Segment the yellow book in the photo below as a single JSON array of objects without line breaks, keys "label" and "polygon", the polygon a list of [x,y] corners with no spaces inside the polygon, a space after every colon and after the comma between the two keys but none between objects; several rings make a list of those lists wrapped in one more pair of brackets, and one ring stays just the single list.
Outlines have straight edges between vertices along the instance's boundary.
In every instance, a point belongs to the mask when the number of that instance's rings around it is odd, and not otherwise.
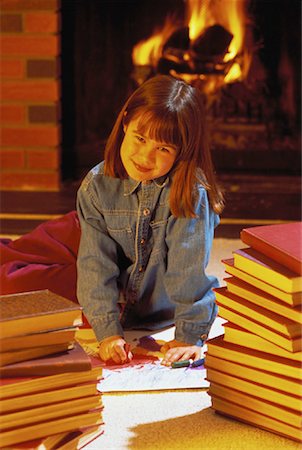
[{"label": "yellow book", "polygon": [[51,404],[47,404],[37,407],[29,407],[21,411],[17,410],[6,414],[1,413],[1,430],[3,431],[11,428],[22,427],[59,418],[66,416],[80,413],[101,407],[102,405],[101,394],[94,394],[96,395],[87,396],[79,398],[61,401]]},{"label": "yellow book", "polygon": [[232,293],[257,305],[282,316],[283,317],[299,323],[302,327],[302,310],[300,305],[296,307],[288,306],[286,305],[275,297],[264,292],[259,289],[254,287],[235,277],[224,278],[224,280],[226,283],[228,291]]},{"label": "yellow book", "polygon": [[290,293],[302,291],[302,276],[298,275],[294,272],[282,265],[251,248],[246,248],[244,249],[239,249],[233,252],[234,261],[235,267],[279,289]]},{"label": "yellow book", "polygon": [[268,416],[297,428],[301,428],[302,424],[302,418],[300,413],[289,408],[286,408],[281,405],[277,405],[266,400],[260,399],[252,395],[249,395],[228,387],[212,382],[208,394],[211,396],[219,397],[223,399],[234,403],[241,406],[246,407],[261,414]]},{"label": "yellow book", "polygon": [[239,364],[251,367],[261,371],[266,371],[292,378],[301,383],[302,381],[302,367],[301,362],[293,361],[289,359],[283,358],[273,355],[269,355],[263,352],[246,348],[242,346],[228,343],[223,340],[223,336],[219,336],[219,337],[211,339],[207,341],[207,355],[210,355]]},{"label": "yellow book", "polygon": [[280,421],[264,415],[252,410],[215,396],[212,396],[212,406],[216,411],[228,416],[264,429],[292,439],[296,441],[302,441],[302,430],[292,426]]},{"label": "yellow book", "polygon": [[302,292],[289,293],[281,290],[271,285],[266,282],[259,279],[235,267],[234,262],[234,258],[221,260],[224,265],[227,273],[234,276],[259,289],[275,297],[289,305],[294,306],[302,305]]},{"label": "yellow book", "polygon": [[217,302],[219,306],[219,315],[223,318],[271,342],[290,352],[300,352],[302,349],[302,341],[301,336],[295,339],[291,339],[267,327],[262,324],[258,323],[254,320],[252,320],[248,317],[238,313],[232,309],[223,306],[217,299]]},{"label": "yellow book", "polygon": [[[216,296],[216,301],[219,307],[225,307],[230,309],[237,313],[240,316],[248,318],[252,321],[265,327],[278,334],[282,335],[288,339],[288,340],[301,337],[302,332],[302,328],[300,324],[275,313],[253,303],[228,291],[226,287],[214,288]],[[220,315],[227,320],[233,321],[224,316],[223,317],[220,310]],[[235,321],[234,323],[245,328],[244,326]]]},{"label": "yellow book", "polygon": [[32,360],[36,358],[63,352],[69,350],[73,348],[73,343],[61,343],[63,344],[58,344],[47,346],[38,347],[23,349],[18,351],[18,350],[0,353],[0,367],[11,364],[19,362]]},{"label": "yellow book", "polygon": [[302,352],[300,351],[294,353],[276,345],[263,338],[236,325],[231,323],[232,322],[228,322],[223,325],[224,329],[224,342],[228,342],[232,344],[241,345],[245,347],[257,350],[261,350],[263,352],[300,362],[302,361]]},{"label": "yellow book", "polygon": [[280,406],[289,408],[300,413],[302,408],[302,400],[301,396],[292,395],[281,391],[274,388],[270,388],[257,382],[253,382],[239,378],[211,368],[207,368],[207,380],[211,383],[213,382],[231,388],[249,395],[252,395],[260,399],[264,399]]},{"label": "yellow book", "polygon": [[[282,376],[275,373],[255,368],[250,366],[224,359],[222,357],[214,356],[207,352],[205,360],[205,367],[215,369],[234,376],[254,382],[258,382],[265,386],[271,387],[287,393],[302,396],[302,387],[301,380],[291,378],[286,376]],[[244,363],[244,354],[242,359]]]},{"label": "yellow book", "polygon": [[54,434],[76,430],[83,427],[94,426],[102,423],[102,419],[100,411],[91,411],[89,412],[81,413],[48,421],[8,430],[0,433],[0,444],[1,448],[27,441],[29,439],[36,439]]}]

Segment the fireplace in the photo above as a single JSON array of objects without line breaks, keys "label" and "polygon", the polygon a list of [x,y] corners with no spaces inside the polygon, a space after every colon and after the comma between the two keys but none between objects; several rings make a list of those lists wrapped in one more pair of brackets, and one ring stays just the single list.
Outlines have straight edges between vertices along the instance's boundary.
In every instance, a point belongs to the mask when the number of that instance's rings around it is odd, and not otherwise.
[{"label": "fireplace", "polygon": [[[62,2],[62,73],[63,177],[78,179],[102,158],[104,145],[119,110],[127,97],[141,82],[157,73],[166,73],[188,81],[203,92],[207,108],[211,131],[213,158],[218,172],[229,172],[292,175],[300,174],[300,122],[301,118],[300,71],[300,14],[301,6],[299,0],[293,0],[289,3],[285,0],[187,0],[145,1],[135,0],[119,2],[115,1],[75,0],[75,2]],[[149,44],[149,54],[141,61],[134,56],[141,44]]]}]

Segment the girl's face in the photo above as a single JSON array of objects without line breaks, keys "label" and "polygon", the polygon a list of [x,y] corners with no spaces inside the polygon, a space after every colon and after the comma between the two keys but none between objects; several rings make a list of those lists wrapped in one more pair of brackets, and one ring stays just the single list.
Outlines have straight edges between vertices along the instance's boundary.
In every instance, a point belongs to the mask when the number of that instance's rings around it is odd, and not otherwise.
[{"label": "girl's face", "polygon": [[122,162],[127,173],[131,178],[137,181],[144,181],[158,178],[168,173],[171,169],[175,161],[177,155],[177,151],[176,147],[152,140],[148,135],[143,135],[139,132],[138,127],[139,118],[133,120],[127,125],[124,126],[124,138],[121,146],[120,153]]}]

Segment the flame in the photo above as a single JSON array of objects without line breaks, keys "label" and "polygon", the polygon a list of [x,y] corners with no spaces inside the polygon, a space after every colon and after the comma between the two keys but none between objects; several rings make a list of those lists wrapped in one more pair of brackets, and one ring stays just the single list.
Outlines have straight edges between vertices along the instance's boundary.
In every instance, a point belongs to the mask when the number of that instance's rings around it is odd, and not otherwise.
[{"label": "flame", "polygon": [[160,58],[162,53],[162,49],[165,43],[174,31],[178,28],[178,24],[174,20],[172,16],[168,16],[166,19],[162,29],[156,29],[151,37],[145,40],[141,41],[133,47],[132,56],[132,60],[135,65],[147,65],[151,66],[156,67],[157,63]]},{"label": "flame", "polygon": [[[231,42],[223,60],[226,68],[223,82],[226,83],[243,80],[247,74],[251,61],[251,56],[245,48],[246,31],[247,19],[246,8],[248,0],[186,0],[186,24],[189,28],[189,36],[191,44],[209,27],[215,25],[220,25],[233,35]],[[151,37],[138,43],[133,49],[132,54],[132,59],[135,66],[148,66],[156,68],[158,62],[162,55],[162,51],[165,44],[169,38],[179,27],[179,25],[173,16],[168,16],[162,28],[156,29]],[[204,75],[200,74],[199,76],[204,80]],[[221,80],[217,81],[219,86],[221,86]],[[216,82],[208,83],[212,85]],[[183,58],[186,59],[186,53]]]},{"label": "flame", "polygon": [[[247,18],[245,10],[247,5],[244,0],[188,0],[188,10],[187,21],[189,28],[189,32],[190,40],[194,42],[203,32],[206,28],[217,24],[222,26],[234,36],[230,44],[228,50],[224,57],[224,62],[226,63],[235,59],[238,55],[242,56],[244,45],[245,33]],[[238,61],[234,61],[227,74],[224,81],[227,83],[242,79],[243,75],[246,71]],[[249,66],[249,60],[246,56],[241,58],[241,62]]]}]

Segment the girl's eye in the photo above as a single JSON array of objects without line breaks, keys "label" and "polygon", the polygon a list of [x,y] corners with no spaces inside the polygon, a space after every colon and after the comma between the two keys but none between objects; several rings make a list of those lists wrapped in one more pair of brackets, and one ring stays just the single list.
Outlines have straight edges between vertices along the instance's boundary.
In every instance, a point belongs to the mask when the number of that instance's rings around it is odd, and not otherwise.
[{"label": "girl's eye", "polygon": [[170,149],[165,147],[159,147],[159,150],[164,153],[170,153]]},{"label": "girl's eye", "polygon": [[136,135],[135,138],[140,142],[144,143],[145,141],[146,140],[142,137],[138,135]]}]

